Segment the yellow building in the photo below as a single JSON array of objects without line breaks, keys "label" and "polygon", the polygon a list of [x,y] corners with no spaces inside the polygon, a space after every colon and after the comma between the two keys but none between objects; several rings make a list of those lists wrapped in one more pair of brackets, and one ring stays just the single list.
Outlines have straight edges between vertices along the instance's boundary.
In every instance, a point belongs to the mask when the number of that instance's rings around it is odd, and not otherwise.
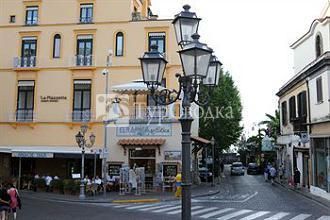
[{"label": "yellow building", "polygon": [[[0,177],[17,176],[20,162],[22,169],[22,175],[47,174],[68,178],[74,173],[80,173],[80,151],[74,138],[83,122],[87,122],[89,129],[87,133],[95,133],[96,139],[93,152],[104,147],[104,131],[103,118],[99,113],[103,99],[98,99],[105,91],[105,76],[101,73],[106,67],[109,71],[109,79],[110,91],[115,85],[119,87],[142,78],[138,58],[155,43],[159,46],[158,50],[165,53],[168,63],[165,74],[164,84],[171,88],[177,87],[175,74],[181,71],[174,31],[170,20],[158,19],[150,10],[151,0],[69,0],[65,1],[41,0],[0,0],[0,168]],[[122,88],[117,90],[117,94],[127,94],[129,110],[138,101],[139,112],[145,112],[136,118],[136,112],[127,114],[130,124],[126,130],[122,127],[112,127],[108,129],[108,143],[109,153],[108,160],[110,171],[116,172],[116,165],[124,163],[152,167],[148,171],[154,175],[162,164],[176,165],[179,161],[181,146],[180,125],[177,120],[179,105],[172,107],[174,113],[169,120],[167,109],[166,124],[157,126],[158,122],[146,123],[151,118],[159,116],[150,113],[155,108],[146,93],[138,93],[133,89],[126,92]],[[86,174],[92,176],[94,154],[87,148]],[[107,58],[110,48],[113,52],[111,66],[107,66]],[[157,132],[140,133],[136,131],[147,128]],[[98,173],[100,173],[100,161],[98,161]],[[193,134],[198,131],[196,123]]]}]

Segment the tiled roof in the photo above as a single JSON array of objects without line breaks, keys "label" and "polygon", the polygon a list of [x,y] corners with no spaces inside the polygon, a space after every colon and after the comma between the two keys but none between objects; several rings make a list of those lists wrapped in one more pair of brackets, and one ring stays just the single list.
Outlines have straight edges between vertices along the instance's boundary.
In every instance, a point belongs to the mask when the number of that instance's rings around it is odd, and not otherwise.
[{"label": "tiled roof", "polygon": [[164,139],[122,139],[118,141],[118,144],[124,146],[159,146],[164,144],[166,140]]}]

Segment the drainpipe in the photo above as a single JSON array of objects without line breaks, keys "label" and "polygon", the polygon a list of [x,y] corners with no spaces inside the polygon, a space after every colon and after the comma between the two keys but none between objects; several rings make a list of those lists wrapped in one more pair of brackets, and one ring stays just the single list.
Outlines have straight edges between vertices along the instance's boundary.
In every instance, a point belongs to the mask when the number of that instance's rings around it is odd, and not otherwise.
[{"label": "drainpipe", "polygon": [[[313,154],[312,147],[313,149],[313,144],[311,140],[312,139],[310,139],[309,160],[310,167],[309,165],[308,168],[308,169],[312,168],[311,169],[309,172],[308,187],[309,189],[310,187],[310,185],[314,185],[314,179],[313,177],[315,176],[314,169],[314,163]],[[309,82],[310,78],[308,77],[307,76],[306,83],[307,90],[307,94],[308,110],[308,125],[309,123],[308,130],[309,136],[311,135],[312,131],[311,118],[311,110],[310,95],[310,91]]]}]

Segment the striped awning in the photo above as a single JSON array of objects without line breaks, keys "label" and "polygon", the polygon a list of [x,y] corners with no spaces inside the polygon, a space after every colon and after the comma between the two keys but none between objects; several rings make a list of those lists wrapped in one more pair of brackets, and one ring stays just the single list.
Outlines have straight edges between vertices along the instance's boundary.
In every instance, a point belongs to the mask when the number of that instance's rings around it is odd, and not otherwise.
[{"label": "striped awning", "polygon": [[141,138],[143,139],[122,139],[118,141],[118,144],[122,146],[160,146],[164,144],[166,140],[164,139],[145,139]]}]

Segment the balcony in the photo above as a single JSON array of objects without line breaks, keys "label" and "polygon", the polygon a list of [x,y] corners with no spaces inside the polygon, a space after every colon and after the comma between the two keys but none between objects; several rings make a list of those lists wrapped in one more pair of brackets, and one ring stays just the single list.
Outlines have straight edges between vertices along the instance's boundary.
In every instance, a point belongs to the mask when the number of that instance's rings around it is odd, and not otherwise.
[{"label": "balcony", "polygon": [[93,17],[80,17],[79,22],[79,23],[84,24],[88,24],[93,23]]},{"label": "balcony", "polygon": [[33,110],[21,109],[22,110],[17,110],[16,113],[16,121],[19,122],[32,122],[35,117],[35,114]]},{"label": "balcony", "polygon": [[91,111],[89,110],[74,110],[72,113],[72,121],[75,122],[87,122],[91,120]]},{"label": "balcony", "polygon": [[94,57],[91,55],[76,55],[73,59],[73,66],[78,67],[90,67],[94,66]]},{"label": "balcony", "polygon": [[32,56],[28,57],[15,57],[14,60],[13,64],[14,68],[35,68],[36,66],[36,56]]}]

